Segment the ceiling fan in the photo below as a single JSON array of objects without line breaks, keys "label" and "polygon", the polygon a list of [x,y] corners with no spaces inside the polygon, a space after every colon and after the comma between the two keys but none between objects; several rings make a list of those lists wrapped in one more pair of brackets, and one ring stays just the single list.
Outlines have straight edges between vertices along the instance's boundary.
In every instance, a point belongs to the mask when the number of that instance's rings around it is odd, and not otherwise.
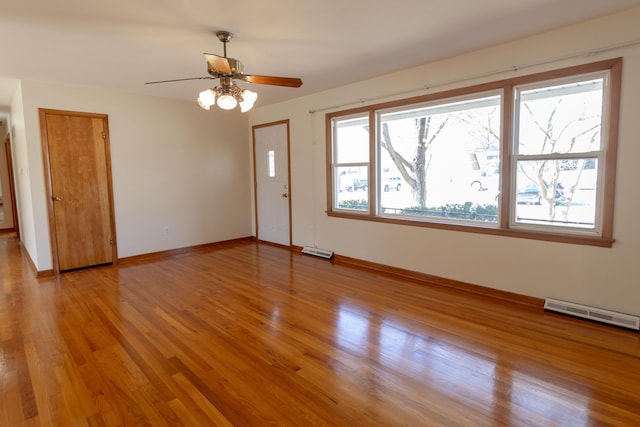
[{"label": "ceiling fan", "polygon": [[233,36],[229,31],[217,31],[216,35],[223,44],[223,56],[208,53],[204,53],[207,63],[208,76],[167,80],[148,82],[144,84],[154,84],[193,80],[199,80],[220,79],[220,85],[201,92],[198,98],[198,102],[202,108],[209,110],[211,105],[216,104],[221,108],[230,110],[240,104],[242,111],[248,111],[256,100],[257,94],[248,90],[242,90],[235,84],[234,80],[241,80],[248,83],[290,87],[299,87],[303,84],[301,78],[281,77],[245,74],[243,64],[238,60],[227,56],[227,44]]}]

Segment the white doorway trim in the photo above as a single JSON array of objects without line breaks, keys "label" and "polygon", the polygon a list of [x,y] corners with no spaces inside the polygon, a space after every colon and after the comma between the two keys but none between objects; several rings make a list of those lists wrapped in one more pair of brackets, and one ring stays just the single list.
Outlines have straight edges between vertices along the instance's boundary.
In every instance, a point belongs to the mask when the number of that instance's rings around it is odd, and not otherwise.
[{"label": "white doorway trim", "polygon": [[286,246],[291,246],[292,240],[291,215],[290,145],[289,119],[252,126],[253,146],[253,157],[256,235],[258,240],[269,242]]}]

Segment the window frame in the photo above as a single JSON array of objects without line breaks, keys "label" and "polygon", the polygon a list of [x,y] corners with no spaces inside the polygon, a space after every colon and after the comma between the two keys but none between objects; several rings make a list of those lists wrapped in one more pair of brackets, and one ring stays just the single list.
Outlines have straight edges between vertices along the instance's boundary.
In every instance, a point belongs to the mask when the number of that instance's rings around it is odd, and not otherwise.
[{"label": "window frame", "polygon": [[[613,237],[613,217],[621,86],[622,57],[532,74],[414,97],[327,113],[325,117],[326,128],[327,196],[327,215],[332,217],[370,221],[519,238],[604,247],[611,247],[615,241]],[[389,216],[377,213],[380,205],[379,182],[381,177],[377,139],[379,130],[376,118],[380,110],[386,110],[460,97],[466,97],[502,90],[501,114],[500,169],[500,191],[498,205],[498,223],[489,225],[435,221],[431,219]],[[603,97],[603,107],[608,113],[607,120],[602,120],[602,157],[598,157],[599,164],[598,186],[600,192],[600,234],[579,233],[567,228],[552,230],[545,228],[514,226],[511,198],[515,179],[512,175],[515,152],[514,141],[516,105],[515,95],[516,88],[543,82],[591,74],[599,72],[608,72],[608,89]],[[333,121],[356,115],[368,116],[370,130],[369,134],[368,195],[368,212],[340,209],[336,208],[335,172],[333,141]]]},{"label": "window frame", "polygon": [[[425,102],[419,102],[412,105],[417,110],[437,110],[443,108],[447,110],[455,109],[455,105],[467,105],[467,101],[484,103],[486,104],[490,98],[498,98],[497,104],[502,111],[503,90],[497,89],[468,93],[456,96],[441,98]],[[374,206],[376,216],[392,219],[396,218],[409,220],[434,222],[435,223],[447,223],[451,220],[431,216],[427,216],[422,220],[417,217],[409,215],[390,214],[382,212],[382,199],[380,192],[383,188],[381,180],[383,174],[381,162],[377,163],[378,182],[380,185],[376,186],[377,193],[376,206]],[[403,111],[402,106],[396,106],[389,108],[379,108],[375,110],[374,117],[375,117],[376,139],[380,139],[382,123],[381,116],[396,112]],[[498,223],[469,221],[457,219],[455,224],[492,228],[496,228]],[[381,159],[383,149],[381,144],[375,144],[375,153],[377,159]],[[500,219],[500,213],[497,214],[498,222]],[[437,101],[446,100],[444,104]],[[418,117],[421,115],[416,115],[413,117]]]},{"label": "window frame", "polygon": [[[512,171],[520,162],[537,161],[572,160],[589,159],[596,160],[599,165],[604,165],[607,140],[605,136],[609,121],[609,110],[608,106],[609,90],[611,78],[609,70],[601,70],[590,73],[573,75],[550,80],[543,80],[529,84],[517,85],[514,89],[514,112],[516,116],[514,120],[514,136],[511,142],[511,151]],[[567,152],[554,152],[529,154],[520,152],[519,128],[521,123],[518,116],[522,105],[518,105],[518,100],[522,93],[531,90],[541,89],[545,90],[554,86],[572,84],[582,82],[591,79],[602,79],[602,97],[600,139],[600,147],[596,150],[566,153]],[[596,204],[594,208],[594,227],[568,227],[560,228],[556,225],[547,225],[533,218],[529,222],[523,221],[519,222],[516,217],[517,204],[513,203],[510,206],[510,228],[536,229],[545,232],[558,232],[570,234],[599,236],[602,230],[602,194],[603,190],[601,185],[597,185],[596,192]],[[603,183],[603,167],[598,167],[597,184]],[[511,178],[511,189],[516,185],[516,173]]]},{"label": "window frame", "polygon": [[[367,161],[353,162],[338,162],[337,157],[337,150],[333,149],[333,142],[335,135],[335,128],[333,119],[327,122],[327,132],[332,142],[327,153],[329,160],[328,165],[327,174],[331,176],[331,187],[328,187],[328,195],[331,206],[337,206],[337,196],[339,192],[339,183],[336,174],[337,169],[343,167],[363,167],[367,169],[368,182],[367,203],[367,210],[350,209],[344,208],[339,210],[342,212],[348,212],[353,215],[361,216],[374,214],[374,209],[371,204],[371,184],[376,173],[372,169],[373,160],[375,155],[372,151],[375,141],[371,136],[370,132],[368,144],[369,148],[369,154]],[[371,114],[356,113],[345,115],[339,117],[345,121],[352,120],[365,119],[371,122]]]}]

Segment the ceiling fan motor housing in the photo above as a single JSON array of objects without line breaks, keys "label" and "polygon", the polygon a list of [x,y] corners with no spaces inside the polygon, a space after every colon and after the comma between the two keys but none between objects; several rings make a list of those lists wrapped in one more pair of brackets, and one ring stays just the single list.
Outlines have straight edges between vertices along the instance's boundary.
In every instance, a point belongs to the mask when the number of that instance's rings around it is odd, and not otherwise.
[{"label": "ceiling fan motor housing", "polygon": [[210,75],[215,78],[222,76],[237,78],[243,75],[244,71],[243,64],[239,61],[235,59],[231,58],[224,58],[229,67],[230,71],[231,72],[227,73],[216,69],[208,62],[207,70]]},{"label": "ceiling fan motor housing", "polygon": [[243,74],[244,72],[243,64],[239,61],[235,59],[231,58],[227,58],[227,60],[231,69],[231,74],[234,75]]}]

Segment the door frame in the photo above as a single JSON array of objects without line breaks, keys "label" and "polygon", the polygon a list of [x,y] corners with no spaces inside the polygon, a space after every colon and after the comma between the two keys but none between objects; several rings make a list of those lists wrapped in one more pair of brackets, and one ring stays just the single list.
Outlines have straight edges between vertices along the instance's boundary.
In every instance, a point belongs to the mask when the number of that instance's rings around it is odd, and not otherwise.
[{"label": "door frame", "polygon": [[108,114],[82,112],[51,109],[39,108],[41,142],[44,167],[45,187],[46,192],[49,227],[49,233],[52,257],[52,263],[55,274],[60,274],[60,269],[57,244],[57,235],[54,208],[54,199],[52,187],[51,168],[47,127],[47,115],[61,115],[103,119],[104,125],[104,136],[103,134],[107,180],[107,187],[111,233],[112,264],[116,265],[118,260],[117,255],[116,229],[113,192],[110,150],[110,142],[108,120]]},{"label": "door frame", "polygon": [[290,146],[290,123],[289,119],[286,119],[252,126],[252,144],[253,166],[254,192],[254,209],[256,233],[256,238],[260,241],[259,224],[259,219],[258,192],[258,188],[256,168],[256,137],[255,133],[256,129],[280,125],[284,124],[286,128],[286,142],[287,174],[287,186],[288,196],[287,200],[288,206],[289,226],[288,235],[288,246],[291,247],[292,243],[292,206],[291,169]]},{"label": "door frame", "polygon": [[14,174],[12,153],[11,142],[11,132],[9,132],[6,137],[5,142],[5,150],[6,154],[7,168],[9,180],[9,191],[10,199],[13,221],[13,232],[14,230],[19,241],[20,237],[20,229],[19,225],[17,209],[16,199],[16,192]]}]

